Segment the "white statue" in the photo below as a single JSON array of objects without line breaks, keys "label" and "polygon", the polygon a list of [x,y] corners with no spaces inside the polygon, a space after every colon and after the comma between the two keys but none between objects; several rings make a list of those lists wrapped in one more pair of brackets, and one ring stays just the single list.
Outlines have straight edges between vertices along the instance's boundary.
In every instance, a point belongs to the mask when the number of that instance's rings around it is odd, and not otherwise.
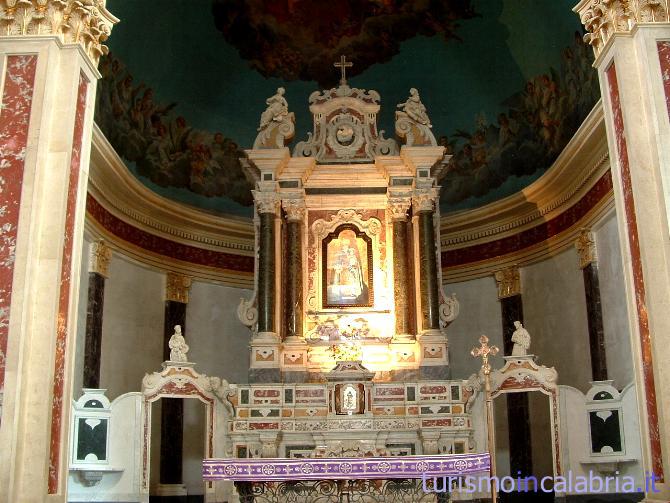
[{"label": "white statue", "polygon": [[189,346],[187,345],[185,340],[182,334],[180,325],[176,325],[174,328],[174,332],[171,337],[169,341],[170,355],[170,361],[177,362],[187,362],[187,358],[186,355],[189,350]]},{"label": "white statue", "polygon": [[516,329],[512,335],[511,339],[514,344],[512,352],[512,356],[526,356],[528,350],[530,346],[531,338],[529,332],[525,329],[520,321],[515,321],[514,325]]},{"label": "white statue", "polygon": [[261,115],[258,131],[261,131],[268,127],[273,122],[282,122],[288,115],[288,105],[286,100],[284,97],[285,89],[282,87],[278,87],[276,94],[270,97],[266,100],[267,108]]},{"label": "white statue", "polygon": [[426,108],[421,101],[417,88],[410,88],[410,95],[406,102],[398,104],[397,107],[402,109],[402,111],[406,113],[408,117],[420,124],[428,127],[432,127],[430,120],[427,113]]}]

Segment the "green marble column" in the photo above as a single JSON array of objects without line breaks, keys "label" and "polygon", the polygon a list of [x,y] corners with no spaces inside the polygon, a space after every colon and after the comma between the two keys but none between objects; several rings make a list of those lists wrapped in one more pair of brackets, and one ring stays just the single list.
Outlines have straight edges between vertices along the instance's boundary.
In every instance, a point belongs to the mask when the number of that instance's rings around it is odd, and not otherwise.
[{"label": "green marble column", "polygon": [[394,284],[395,314],[395,336],[411,334],[411,320],[410,313],[413,290],[410,281],[408,239],[408,225],[407,212],[411,202],[398,201],[390,203],[393,216],[393,262]]},{"label": "green marble column", "polygon": [[286,337],[294,337],[303,338],[303,328],[302,305],[303,301],[302,280],[302,217],[287,211],[285,262],[286,276],[284,294],[284,333]]},{"label": "green marble column", "polygon": [[439,329],[439,291],[437,273],[437,265],[434,220],[434,212],[431,201],[429,208],[427,202],[419,203],[418,214],[419,239],[420,281],[421,309],[423,330],[434,330]]},{"label": "green marble column", "polygon": [[258,306],[258,333],[275,332],[275,312],[274,308],[275,300],[275,213],[268,211],[260,213],[259,217],[260,221],[259,237]]}]

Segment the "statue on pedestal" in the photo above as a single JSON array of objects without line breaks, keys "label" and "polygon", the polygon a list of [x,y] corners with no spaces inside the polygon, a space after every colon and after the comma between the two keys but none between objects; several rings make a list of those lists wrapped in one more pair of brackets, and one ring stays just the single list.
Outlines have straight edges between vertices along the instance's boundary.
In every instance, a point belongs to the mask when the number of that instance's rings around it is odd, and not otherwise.
[{"label": "statue on pedestal", "polygon": [[189,346],[187,345],[185,340],[182,334],[180,325],[176,325],[174,328],[174,332],[171,337],[169,341],[170,355],[170,361],[175,362],[188,362],[186,355],[189,350]]},{"label": "statue on pedestal", "polygon": [[396,112],[396,133],[400,138],[405,138],[407,146],[436,146],[437,144],[434,136],[431,130],[432,126],[425,107],[421,100],[417,88],[411,88],[409,98],[403,103],[397,105],[401,110]]},{"label": "statue on pedestal", "polygon": [[531,338],[529,332],[525,329],[520,321],[515,321],[514,325],[516,329],[512,335],[511,339],[514,344],[512,352],[512,356],[526,356],[528,350],[530,346]]},{"label": "statue on pedestal", "polygon": [[267,108],[261,115],[260,124],[257,130],[258,134],[253,147],[254,149],[265,148],[283,148],[286,142],[292,138],[294,134],[294,114],[288,111],[288,105],[284,95],[285,91],[283,87],[279,87],[275,95],[271,96],[266,100]]}]

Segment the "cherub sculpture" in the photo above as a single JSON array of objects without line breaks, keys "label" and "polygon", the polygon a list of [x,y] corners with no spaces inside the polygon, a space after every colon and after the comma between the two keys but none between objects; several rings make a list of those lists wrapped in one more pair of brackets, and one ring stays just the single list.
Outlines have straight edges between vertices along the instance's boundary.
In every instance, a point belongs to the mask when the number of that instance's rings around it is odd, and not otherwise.
[{"label": "cherub sculpture", "polygon": [[186,355],[189,350],[189,346],[187,345],[185,340],[182,334],[180,325],[176,325],[174,328],[174,332],[171,337],[169,341],[170,357],[170,361],[177,362],[187,362],[187,358]]},{"label": "cherub sculpture", "polygon": [[525,329],[520,321],[515,321],[514,325],[516,329],[512,335],[511,339],[514,344],[512,351],[512,356],[526,356],[531,342],[531,338],[529,332]]}]

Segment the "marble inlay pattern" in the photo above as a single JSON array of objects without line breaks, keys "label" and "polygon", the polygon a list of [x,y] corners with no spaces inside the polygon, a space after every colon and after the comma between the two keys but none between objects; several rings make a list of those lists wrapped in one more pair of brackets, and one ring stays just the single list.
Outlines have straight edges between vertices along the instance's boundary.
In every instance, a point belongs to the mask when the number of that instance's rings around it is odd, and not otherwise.
[{"label": "marble inlay pattern", "polygon": [[61,269],[58,311],[57,319],[55,357],[52,397],[52,416],[51,427],[48,490],[49,494],[56,494],[59,489],[59,469],[61,457],[61,439],[63,407],[64,379],[66,348],[69,325],[70,291],[72,275],[72,260],[75,216],[77,204],[78,189],[84,129],[84,122],[89,81],[82,72],[79,79],[70,164]]},{"label": "marble inlay pattern", "polygon": [[670,41],[659,41],[657,44],[663,83],[667,110],[670,117]]},{"label": "marble inlay pattern", "polygon": [[26,151],[37,60],[37,55],[11,55],[6,57],[6,67],[0,112],[0,192],[2,196],[0,206],[0,391],[4,390],[5,358],[8,341],[9,319],[11,301],[18,221]]},{"label": "marble inlay pattern", "polygon": [[624,122],[620,99],[615,65],[613,63],[606,71],[615,130],[617,152],[620,166],[625,215],[627,223],[629,246],[633,271],[633,284],[635,291],[636,303],[640,337],[642,362],[647,409],[649,435],[653,466],[653,473],[659,478],[660,482],[664,482],[664,474],[658,418],[657,402],[653,369],[651,338],[646,303],[645,284],[641,259],[636,212],[631,176]]}]

